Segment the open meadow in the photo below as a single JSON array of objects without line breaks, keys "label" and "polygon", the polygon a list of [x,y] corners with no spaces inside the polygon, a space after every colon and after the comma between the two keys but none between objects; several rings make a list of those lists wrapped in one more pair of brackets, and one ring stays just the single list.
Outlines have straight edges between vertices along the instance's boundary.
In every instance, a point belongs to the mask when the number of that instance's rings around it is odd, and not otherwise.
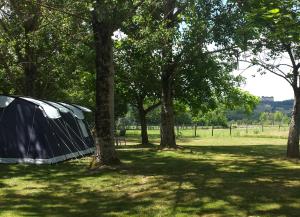
[{"label": "open meadow", "polygon": [[[95,171],[89,171],[88,166],[91,158],[76,159],[53,165],[0,165],[0,217],[29,216],[69,217],[82,216],[198,216],[300,216],[300,161],[285,160],[286,140],[275,136],[267,138],[250,136],[246,137],[214,136],[192,137],[184,136],[188,131],[177,141],[182,148],[178,150],[160,150],[154,145],[149,148],[137,146],[136,138],[129,132],[129,141],[127,146],[118,146],[118,152],[123,164],[115,168],[108,167]],[[155,132],[149,132],[153,134],[153,143],[158,142]]]}]

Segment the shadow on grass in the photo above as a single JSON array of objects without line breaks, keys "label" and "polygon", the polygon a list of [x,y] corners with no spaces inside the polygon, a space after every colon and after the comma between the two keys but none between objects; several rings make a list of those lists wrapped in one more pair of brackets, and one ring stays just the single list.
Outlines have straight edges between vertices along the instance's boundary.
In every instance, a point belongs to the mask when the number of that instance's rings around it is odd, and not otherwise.
[{"label": "shadow on grass", "polygon": [[[122,166],[117,170],[108,170],[93,174],[87,171],[87,161],[72,161],[54,165],[0,165],[0,177],[5,178],[6,182],[0,182],[2,199],[0,199],[0,213],[12,210],[21,216],[146,216],[173,216],[179,213],[189,216],[197,215],[236,216],[262,215],[267,216],[300,216],[300,170],[297,165],[280,159],[284,150],[281,146],[260,145],[239,147],[235,146],[184,146],[189,149],[174,151],[160,151],[153,149],[119,150],[120,157],[124,161]],[[35,182],[37,185],[17,187],[22,182]],[[18,182],[9,182],[9,179],[18,179]],[[284,166],[291,163],[290,167]]]},{"label": "shadow on grass", "polygon": [[146,145],[139,143],[140,144],[132,145],[124,145],[116,146],[117,151],[118,150],[125,149],[156,149],[158,146],[152,143],[150,143]]},{"label": "shadow on grass", "polygon": [[239,156],[250,156],[254,157],[273,158],[281,158],[285,156],[286,148],[285,146],[275,145],[270,145],[267,144],[263,145],[248,145],[236,146],[238,145],[232,146],[198,146],[184,145],[183,147],[191,149],[193,151],[200,152],[205,154],[206,153],[212,152],[214,154],[233,154]]}]

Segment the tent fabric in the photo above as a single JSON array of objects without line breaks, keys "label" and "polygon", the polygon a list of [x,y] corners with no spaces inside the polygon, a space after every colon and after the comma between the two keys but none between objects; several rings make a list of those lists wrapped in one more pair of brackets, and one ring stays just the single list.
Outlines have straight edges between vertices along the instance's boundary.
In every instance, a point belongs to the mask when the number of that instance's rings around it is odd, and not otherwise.
[{"label": "tent fabric", "polygon": [[55,163],[72,158],[75,158],[95,152],[94,143],[91,133],[85,120],[83,112],[77,116],[74,111],[69,108],[75,107],[65,103],[64,104],[34,99],[26,97],[22,97],[0,96],[1,105],[6,105],[0,107],[0,163],[18,163],[22,162],[27,163],[41,164],[46,163]]},{"label": "tent fabric", "polygon": [[41,107],[41,108],[44,113],[44,114],[46,117],[54,119],[59,118],[61,117],[59,111],[54,107],[46,103],[39,100],[34,99],[25,97],[19,97],[27,101],[33,102],[35,104]]},{"label": "tent fabric", "polygon": [[14,102],[14,98],[5,96],[0,96],[0,108],[2,108],[7,107],[13,100]]},{"label": "tent fabric", "polygon": [[79,119],[84,119],[84,115],[82,110],[74,106],[64,103],[60,102],[59,104],[64,106],[67,107],[71,112],[72,110],[73,115]]}]

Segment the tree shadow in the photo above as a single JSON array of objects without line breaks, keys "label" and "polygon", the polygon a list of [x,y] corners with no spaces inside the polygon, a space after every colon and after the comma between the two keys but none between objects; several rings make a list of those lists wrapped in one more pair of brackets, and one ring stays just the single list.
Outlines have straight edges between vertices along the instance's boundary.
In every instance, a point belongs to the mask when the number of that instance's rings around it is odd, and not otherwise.
[{"label": "tree shadow", "polygon": [[[300,216],[300,169],[298,165],[279,158],[283,151],[281,146],[238,146],[184,146],[188,149],[173,151],[163,151],[155,149],[128,149],[119,151],[123,164],[116,170],[102,170],[96,173],[90,173],[87,169],[89,158],[82,160],[75,160],[54,165],[0,165],[0,194],[4,196],[0,200],[0,214],[12,210],[21,216],[162,216],[174,216],[178,214],[190,216],[204,215],[229,216],[247,216],[252,215],[275,216]],[[18,186],[19,182],[25,182],[24,186]],[[288,168],[286,164],[292,164]]]},{"label": "tree shadow", "polygon": [[[228,216],[269,215],[300,216],[300,167],[293,168],[289,168],[275,161],[285,161],[281,158],[283,151],[282,147],[276,147],[268,145],[247,146],[243,147],[227,146],[204,147],[186,146],[192,150],[191,159],[186,159],[169,157],[157,158],[157,152],[153,151],[149,153],[128,153],[130,159],[134,162],[138,162],[138,158],[142,158],[142,166],[138,164],[129,164],[126,172],[133,175],[156,176],[160,177],[160,180],[153,184],[150,188],[156,188],[167,183],[171,185],[177,184],[177,189],[175,189],[174,204],[173,208],[174,212],[182,212],[186,214],[193,215],[216,214]],[[217,161],[213,159],[202,158],[198,159],[193,159],[194,155],[201,155],[206,156],[208,152],[211,156],[228,155],[229,159]],[[188,182],[188,186],[182,187],[187,184]],[[286,161],[283,163],[290,163]]]}]

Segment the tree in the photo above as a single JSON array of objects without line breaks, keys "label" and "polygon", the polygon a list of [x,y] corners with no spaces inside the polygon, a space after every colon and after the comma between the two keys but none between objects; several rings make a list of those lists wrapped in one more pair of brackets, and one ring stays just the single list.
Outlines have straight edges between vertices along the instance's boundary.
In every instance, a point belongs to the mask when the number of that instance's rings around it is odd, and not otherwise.
[{"label": "tree", "polygon": [[[300,61],[299,57],[300,43],[300,25],[299,21],[300,13],[300,5],[299,1],[293,0],[285,0],[281,1],[271,0],[264,0],[260,1],[251,0],[243,2],[239,1],[239,4],[243,11],[244,17],[244,23],[238,31],[243,35],[245,44],[244,43],[244,48],[250,50],[254,56],[251,60],[243,60],[250,63],[250,66],[255,65],[260,67],[261,73],[271,73],[282,78],[290,84],[294,92],[294,106],[290,126],[287,147],[287,157],[292,158],[299,158],[299,143],[300,121],[300,92],[299,75]],[[286,56],[290,61],[282,61]]]},{"label": "tree", "polygon": [[[22,1],[9,0],[0,5],[0,59],[2,64],[0,66],[0,78],[1,82],[0,91],[7,94],[28,95],[55,100],[74,101],[78,97],[71,97],[83,89],[81,81],[85,81],[85,78],[93,76],[93,70],[89,70],[90,54],[87,50],[90,34],[82,34],[87,32],[88,26],[82,22],[82,18],[72,16],[63,12],[68,8],[68,10],[74,10],[78,7],[83,8],[81,3],[76,4],[67,0],[63,1],[34,1],[30,0]],[[86,43],[78,43],[78,41],[85,41]],[[83,58],[82,51],[86,54]],[[59,8],[55,5],[59,3]]]},{"label": "tree", "polygon": [[283,121],[284,115],[281,111],[276,111],[274,114],[274,122],[275,120],[278,124],[279,126],[279,130]]},{"label": "tree", "polygon": [[96,156],[95,161],[96,165],[100,165],[115,164],[120,162],[114,147],[114,70],[113,47],[113,42],[112,37],[114,32],[122,27],[122,23],[134,15],[135,10],[138,8],[140,3],[137,4],[133,1],[126,1],[125,3],[122,1],[103,1],[97,0],[93,2],[92,19],[92,26],[94,38],[94,42],[96,56],[95,60],[96,70],[96,108],[95,112],[96,146]]},{"label": "tree", "polygon": [[263,126],[268,119],[268,113],[264,112],[263,112],[261,113],[260,113],[259,118],[262,128],[262,132],[263,130]]},{"label": "tree", "polygon": [[[166,0],[148,4],[140,10],[133,19],[132,24],[128,29],[128,34],[130,39],[130,32],[139,32],[133,36],[138,39],[138,44],[146,45],[152,49],[151,53],[157,60],[157,64],[159,68],[161,87],[161,147],[176,147],[174,127],[174,100],[195,108],[198,107],[209,109],[216,106],[223,98],[230,102],[230,97],[237,97],[239,92],[237,88],[241,82],[241,77],[235,77],[230,74],[233,69],[235,61],[235,57],[232,51],[232,41],[229,34],[230,26],[229,21],[234,19],[231,15],[228,19],[230,12],[230,5],[224,5],[223,1],[217,1],[209,2],[201,0],[187,1]],[[214,44],[217,49],[211,51],[208,45]],[[147,36],[142,38],[140,35]]]},{"label": "tree", "polygon": [[116,57],[117,69],[116,80],[117,84],[116,87],[122,95],[133,106],[137,109],[139,116],[139,120],[141,127],[141,143],[148,146],[149,142],[147,128],[147,114],[152,111],[160,105],[159,92],[160,88],[159,79],[159,64],[155,55],[152,55],[151,47],[146,43],[142,43],[141,37],[143,36],[141,31],[133,28],[126,32],[127,36],[123,39],[116,42],[117,49],[116,50]]},{"label": "tree", "polygon": [[160,147],[169,147],[176,148],[176,143],[174,127],[175,125],[173,105],[173,94],[174,76],[176,68],[177,63],[174,58],[173,48],[174,48],[173,40],[174,34],[171,32],[179,25],[178,20],[178,15],[183,8],[183,6],[179,7],[175,12],[176,7],[176,3],[179,3],[175,0],[165,0],[163,10],[163,20],[164,18],[163,27],[167,33],[171,33],[171,34],[165,34],[163,41],[162,52],[161,50],[162,59],[164,59],[164,64],[162,65],[161,78],[161,136]]}]

